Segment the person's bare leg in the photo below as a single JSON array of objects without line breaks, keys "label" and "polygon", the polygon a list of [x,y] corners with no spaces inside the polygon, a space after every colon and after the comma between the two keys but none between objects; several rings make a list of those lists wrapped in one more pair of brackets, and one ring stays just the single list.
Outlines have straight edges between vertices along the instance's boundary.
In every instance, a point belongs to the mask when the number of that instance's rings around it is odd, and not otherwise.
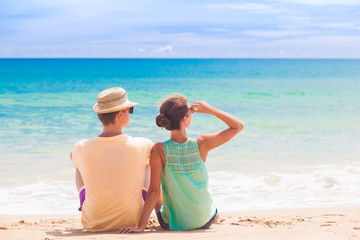
[{"label": "person's bare leg", "polygon": [[78,169],[76,169],[76,186],[79,193],[84,187],[84,183],[80,173]]}]

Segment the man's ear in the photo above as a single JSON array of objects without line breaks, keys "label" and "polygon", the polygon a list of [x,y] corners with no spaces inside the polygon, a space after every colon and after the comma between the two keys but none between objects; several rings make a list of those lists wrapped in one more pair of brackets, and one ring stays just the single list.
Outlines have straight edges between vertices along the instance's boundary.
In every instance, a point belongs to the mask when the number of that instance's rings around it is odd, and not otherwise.
[{"label": "man's ear", "polygon": [[120,121],[122,118],[124,113],[122,112],[124,111],[119,111],[117,115],[117,116],[119,119]]}]

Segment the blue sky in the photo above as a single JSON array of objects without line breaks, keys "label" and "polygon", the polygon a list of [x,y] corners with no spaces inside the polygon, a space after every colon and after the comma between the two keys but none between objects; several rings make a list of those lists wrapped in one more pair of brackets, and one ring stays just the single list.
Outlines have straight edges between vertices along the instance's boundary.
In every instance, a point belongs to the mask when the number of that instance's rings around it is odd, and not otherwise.
[{"label": "blue sky", "polygon": [[176,0],[158,1],[134,0],[130,1],[116,0],[0,0],[0,57],[95,57],[106,58],[110,57],[181,58],[360,58],[360,0],[298,0],[222,1]]}]

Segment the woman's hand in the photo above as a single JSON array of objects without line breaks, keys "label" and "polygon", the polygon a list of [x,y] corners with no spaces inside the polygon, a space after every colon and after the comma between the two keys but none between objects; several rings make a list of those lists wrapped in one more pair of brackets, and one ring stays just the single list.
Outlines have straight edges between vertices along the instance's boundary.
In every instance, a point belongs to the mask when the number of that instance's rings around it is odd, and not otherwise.
[{"label": "woman's hand", "polygon": [[210,106],[207,102],[203,101],[195,101],[190,107],[190,111],[200,113],[208,114],[212,114],[215,109],[214,107]]},{"label": "woman's hand", "polygon": [[117,232],[121,234],[132,233],[140,233],[144,231],[144,230],[145,229],[141,228],[127,227],[123,227]]}]

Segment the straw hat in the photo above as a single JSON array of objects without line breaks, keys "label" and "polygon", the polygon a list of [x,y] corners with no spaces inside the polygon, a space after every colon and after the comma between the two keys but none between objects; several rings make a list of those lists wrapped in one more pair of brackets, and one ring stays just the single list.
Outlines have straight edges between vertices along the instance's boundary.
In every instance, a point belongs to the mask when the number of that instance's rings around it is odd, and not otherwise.
[{"label": "straw hat", "polygon": [[97,97],[97,102],[93,107],[94,111],[99,114],[115,112],[132,107],[138,105],[138,103],[132,102],[131,102],[127,99],[127,95],[126,91],[122,88],[118,87],[114,87],[114,88],[107,89],[99,93]]}]

